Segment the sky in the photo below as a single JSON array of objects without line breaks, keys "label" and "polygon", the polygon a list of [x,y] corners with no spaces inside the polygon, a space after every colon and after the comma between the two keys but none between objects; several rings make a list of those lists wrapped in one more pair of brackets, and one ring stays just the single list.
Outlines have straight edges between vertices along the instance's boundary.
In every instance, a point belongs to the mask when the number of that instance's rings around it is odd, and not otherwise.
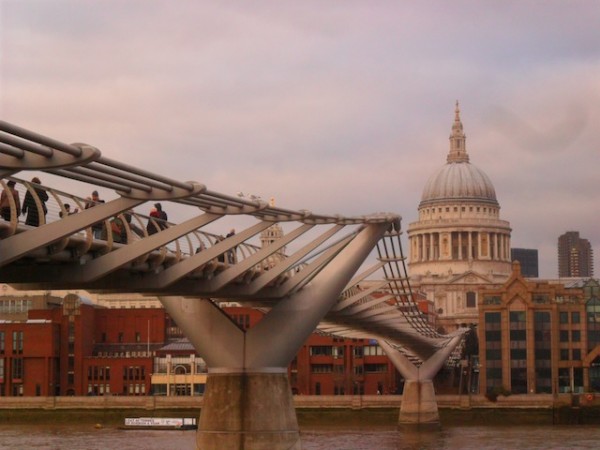
[{"label": "sky", "polygon": [[471,162],[491,177],[501,209],[500,217],[512,225],[511,247],[538,248],[541,277],[557,278],[557,239],[566,231],[576,230],[594,246],[596,277],[600,269],[600,4],[596,0],[380,1],[309,1],[75,0],[0,0],[0,119],[66,142],[84,142],[99,148],[104,156],[173,178],[198,181],[210,189],[235,196],[238,191],[268,199],[274,197],[278,206],[327,214],[360,215],[386,211],[401,214],[404,230],[415,218],[426,180],[445,163],[455,103],[458,99]]}]

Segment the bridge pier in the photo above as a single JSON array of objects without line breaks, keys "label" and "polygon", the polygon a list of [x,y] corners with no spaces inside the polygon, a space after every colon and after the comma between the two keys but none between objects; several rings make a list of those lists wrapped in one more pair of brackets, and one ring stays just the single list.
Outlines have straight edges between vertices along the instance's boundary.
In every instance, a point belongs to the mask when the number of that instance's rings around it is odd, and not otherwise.
[{"label": "bridge pier", "polygon": [[373,247],[389,227],[389,223],[377,223],[366,226],[355,236],[342,246],[334,247],[329,263],[303,288],[281,300],[252,328],[244,331],[214,303],[206,299],[167,296],[159,297],[165,308],[207,363],[209,371],[197,437],[197,450],[278,450],[301,449],[300,435],[286,368],[299,349],[338,299],[345,287]]},{"label": "bridge pier", "polygon": [[277,450],[301,450],[299,429],[291,391],[286,373],[209,373],[196,441],[197,449],[206,450],[230,449]]},{"label": "bridge pier", "polygon": [[440,425],[440,420],[437,403],[435,396],[435,392],[432,380],[406,380],[404,385],[403,394],[398,424],[399,428],[426,427],[436,427]]},{"label": "bridge pier", "polygon": [[461,341],[462,335],[457,335],[446,344],[431,355],[418,367],[414,364],[402,353],[385,341],[379,341],[379,345],[383,348],[389,358],[405,380],[398,424],[398,429],[436,427],[440,426],[440,420],[433,382],[433,378],[441,368],[451,353]]}]

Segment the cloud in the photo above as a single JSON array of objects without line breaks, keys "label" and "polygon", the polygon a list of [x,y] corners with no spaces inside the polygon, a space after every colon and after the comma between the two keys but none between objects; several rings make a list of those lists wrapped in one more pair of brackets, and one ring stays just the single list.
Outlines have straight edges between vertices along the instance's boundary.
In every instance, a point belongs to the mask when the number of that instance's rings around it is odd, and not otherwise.
[{"label": "cloud", "polygon": [[0,36],[0,112],[3,119],[67,142],[85,142],[99,147],[105,156],[169,176],[206,183],[211,189],[234,195],[238,190],[277,199],[278,205],[323,213],[362,214],[389,210],[403,215],[405,228],[415,219],[422,190],[429,176],[445,163],[455,100],[460,100],[471,161],[490,176],[502,208],[501,216],[512,223],[514,244],[539,248],[543,276],[556,276],[556,256],[550,251],[565,228],[577,230],[598,247],[598,133],[594,124],[600,120],[600,49],[596,44],[600,10],[587,2],[546,1],[542,9],[537,2],[374,2],[208,2],[148,0],[28,1],[2,1]]}]

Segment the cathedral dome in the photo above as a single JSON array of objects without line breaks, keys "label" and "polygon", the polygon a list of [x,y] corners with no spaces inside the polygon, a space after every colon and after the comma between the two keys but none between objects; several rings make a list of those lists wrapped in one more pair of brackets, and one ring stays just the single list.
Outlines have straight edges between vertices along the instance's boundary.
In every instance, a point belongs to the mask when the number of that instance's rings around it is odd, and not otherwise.
[{"label": "cathedral dome", "polygon": [[455,119],[450,137],[450,150],[447,157],[447,163],[431,176],[424,188],[421,200],[420,207],[446,201],[469,201],[482,202],[498,206],[494,187],[488,176],[481,170],[470,163],[465,144],[466,138],[460,118],[460,112],[457,102],[455,113]]},{"label": "cathedral dome", "polygon": [[489,177],[481,170],[468,162],[449,162],[437,171],[428,181],[425,186],[421,200],[420,206],[447,200],[478,201],[489,203],[498,206],[495,190]]}]

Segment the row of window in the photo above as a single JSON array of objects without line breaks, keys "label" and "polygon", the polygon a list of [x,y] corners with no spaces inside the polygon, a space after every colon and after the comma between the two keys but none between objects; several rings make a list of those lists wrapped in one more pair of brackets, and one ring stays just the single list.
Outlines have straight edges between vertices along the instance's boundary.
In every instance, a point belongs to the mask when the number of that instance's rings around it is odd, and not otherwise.
[{"label": "row of window", "polygon": [[[22,380],[24,377],[24,364],[22,358],[13,358],[11,368],[11,380]],[[4,379],[6,375],[6,358],[0,358],[0,380]]]},{"label": "row of window", "polygon": [[[309,346],[309,356],[325,356],[342,357],[344,354],[344,346],[327,346],[324,345],[320,346]],[[377,345],[365,345],[364,347],[358,346],[353,346],[353,355],[357,358],[361,358],[364,356],[384,356],[385,354],[382,348]]]},{"label": "row of window", "polygon": [[[475,211],[479,213],[483,208],[483,212],[487,214],[488,210],[487,206],[482,208],[478,206],[477,207],[469,206],[469,212],[473,212],[476,207]],[[443,208],[442,207],[438,207],[436,212],[440,213],[444,210],[449,213],[451,207],[447,207]],[[430,208],[432,209],[427,208],[425,211],[426,214],[435,213],[437,208]],[[496,214],[498,210],[491,208],[489,208],[489,212]],[[458,212],[458,206],[453,206],[453,212]],[[461,212],[466,212],[466,206],[461,206]]]},{"label": "row of window", "polygon": [[[387,363],[380,363],[376,364],[367,364],[355,366],[354,369],[355,374],[370,373],[376,373],[387,372],[388,368]],[[335,371],[337,373],[344,373],[344,365],[322,364],[311,364],[311,373],[331,373]]]},{"label": "row of window", "polygon": [[128,366],[123,368],[123,380],[145,380],[145,366]]},{"label": "row of window", "polygon": [[[138,343],[142,342],[142,337],[141,332],[136,331],[134,334],[134,342]],[[124,337],[124,332],[119,332],[117,336],[117,342],[119,343],[123,343],[125,342]],[[100,338],[100,342],[105,343],[107,342],[107,336],[106,332],[102,332]]]},{"label": "row of window", "polygon": [[[12,354],[23,354],[24,338],[24,331],[12,331]],[[0,330],[0,354],[5,354],[5,332]]]},{"label": "row of window", "polygon": [[88,366],[88,380],[99,380],[106,381],[110,380],[110,366]]},{"label": "row of window", "polygon": [[7,300],[0,301],[0,314],[8,314],[27,313],[32,306],[32,300],[18,299],[13,299]]}]

